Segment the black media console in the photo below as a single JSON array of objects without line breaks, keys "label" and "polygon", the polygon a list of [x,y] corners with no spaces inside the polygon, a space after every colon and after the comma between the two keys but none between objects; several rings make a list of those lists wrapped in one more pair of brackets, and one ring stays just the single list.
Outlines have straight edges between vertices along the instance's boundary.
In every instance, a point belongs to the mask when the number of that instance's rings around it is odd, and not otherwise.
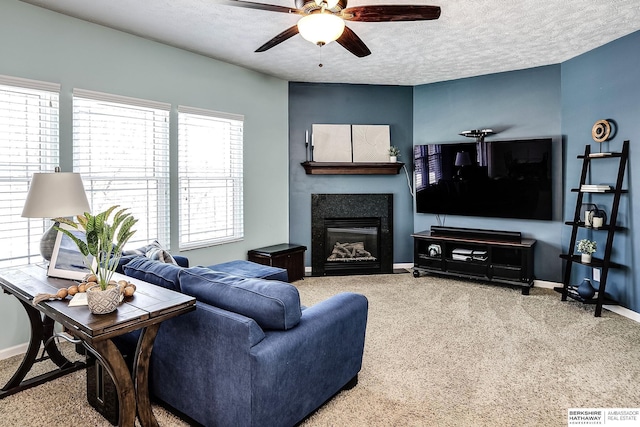
[{"label": "black media console", "polygon": [[472,229],[452,227],[432,226],[430,230],[413,234],[414,242],[414,277],[419,277],[422,272],[468,278],[521,287],[522,294],[528,295],[534,279],[533,266],[533,251],[536,241],[532,239],[523,239],[520,232]]}]

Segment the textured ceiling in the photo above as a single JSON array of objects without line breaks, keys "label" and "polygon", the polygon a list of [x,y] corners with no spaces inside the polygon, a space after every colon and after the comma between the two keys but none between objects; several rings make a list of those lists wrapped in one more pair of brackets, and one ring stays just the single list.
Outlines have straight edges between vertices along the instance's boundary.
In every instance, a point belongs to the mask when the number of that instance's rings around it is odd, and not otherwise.
[{"label": "textured ceiling", "polygon": [[[350,0],[348,6],[383,4],[424,4],[441,6],[441,18],[434,21],[377,23],[347,22],[347,26],[359,35],[373,53],[366,58],[357,58],[335,42],[319,48],[298,35],[263,53],[253,53],[260,45],[297,22],[298,15],[227,6],[211,0],[23,0],[29,3],[146,38],[184,49],[291,81],[405,85],[415,85],[559,63],[640,29],[640,2],[636,0]],[[262,2],[294,8],[294,0],[271,0]]]}]

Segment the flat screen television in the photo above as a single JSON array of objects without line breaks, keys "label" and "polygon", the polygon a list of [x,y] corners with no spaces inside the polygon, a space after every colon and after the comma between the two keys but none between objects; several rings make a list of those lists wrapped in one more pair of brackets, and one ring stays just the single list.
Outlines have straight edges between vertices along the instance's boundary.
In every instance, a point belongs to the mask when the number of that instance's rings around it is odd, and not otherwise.
[{"label": "flat screen television", "polygon": [[553,220],[553,178],[552,167],[553,143],[552,138],[537,138],[539,139],[453,143],[420,145],[414,146],[414,160],[416,199],[416,212],[421,213],[544,220]]}]

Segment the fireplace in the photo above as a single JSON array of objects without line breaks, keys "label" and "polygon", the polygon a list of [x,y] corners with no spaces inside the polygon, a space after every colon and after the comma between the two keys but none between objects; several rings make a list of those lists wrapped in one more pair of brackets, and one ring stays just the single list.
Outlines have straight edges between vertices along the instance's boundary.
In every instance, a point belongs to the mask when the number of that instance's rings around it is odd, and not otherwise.
[{"label": "fireplace", "polygon": [[313,194],[312,199],[312,243],[311,247],[312,267],[312,276],[332,275],[391,273],[393,269],[393,241],[392,212],[393,194]]}]

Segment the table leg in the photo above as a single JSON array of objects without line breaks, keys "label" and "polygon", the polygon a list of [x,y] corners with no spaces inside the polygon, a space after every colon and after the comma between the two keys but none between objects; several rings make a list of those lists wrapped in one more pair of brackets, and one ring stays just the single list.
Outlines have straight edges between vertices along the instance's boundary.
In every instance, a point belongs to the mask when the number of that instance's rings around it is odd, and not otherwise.
[{"label": "table leg", "polygon": [[160,322],[141,329],[133,362],[133,372],[130,374],[122,355],[115,345],[111,340],[100,341],[91,345],[85,344],[108,371],[116,387],[119,401],[119,426],[133,426],[137,412],[142,427],[160,427],[153,413],[149,396],[148,379],[149,363],[154,341],[160,326]]},{"label": "table leg", "polygon": [[84,343],[108,372],[114,383],[118,394],[119,404],[119,427],[133,427],[135,422],[136,414],[136,399],[133,381],[122,355],[110,338],[106,340],[96,342],[91,345]]},{"label": "table leg", "polygon": [[[29,303],[20,300],[28,316],[31,328],[31,332],[28,349],[18,369],[12,377],[0,391],[0,399],[16,393],[16,392],[33,387],[75,371],[86,367],[86,364],[82,362],[71,362],[62,355],[53,340],[49,340],[53,335],[53,329],[54,321],[46,316],[43,318],[39,310],[34,307]],[[48,342],[45,349],[53,362],[60,368],[23,381],[25,377],[31,369],[36,361],[37,355],[41,344]]]},{"label": "table leg", "polygon": [[136,395],[138,405],[137,409],[140,422],[143,427],[158,427],[158,423],[153,413],[149,397],[148,376],[150,358],[154,342],[160,326],[159,322],[142,329],[141,333],[138,340],[133,367]]}]

